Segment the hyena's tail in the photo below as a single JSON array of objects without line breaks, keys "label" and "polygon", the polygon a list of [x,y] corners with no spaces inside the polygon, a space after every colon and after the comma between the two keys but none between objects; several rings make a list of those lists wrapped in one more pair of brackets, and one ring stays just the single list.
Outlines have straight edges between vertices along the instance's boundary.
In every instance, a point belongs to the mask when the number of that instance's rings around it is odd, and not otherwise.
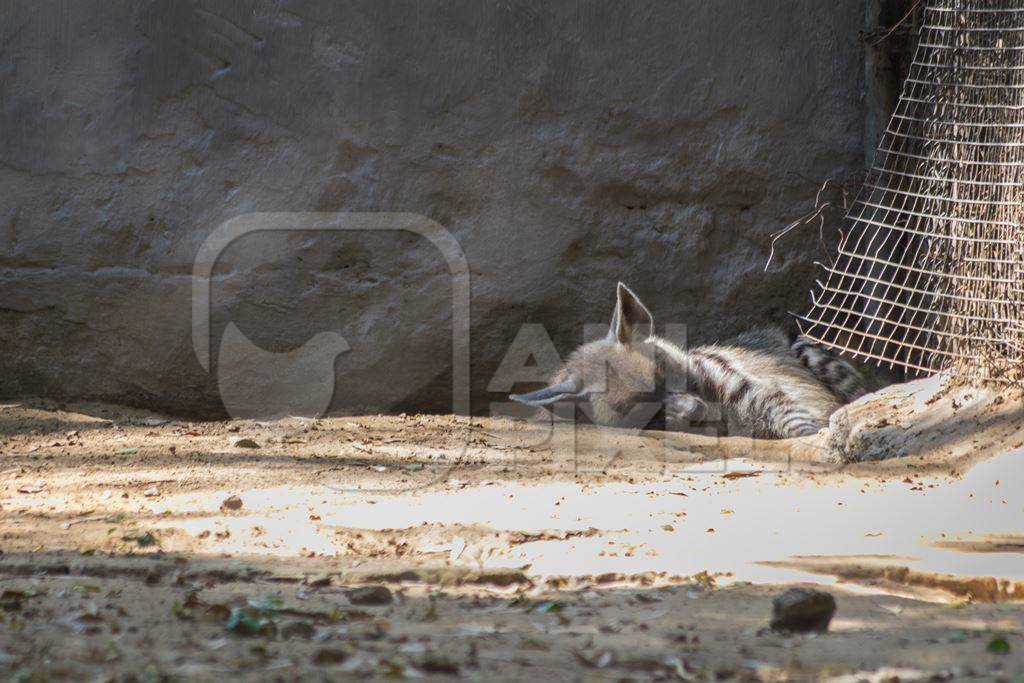
[{"label": "hyena's tail", "polygon": [[863,377],[849,362],[832,354],[814,342],[802,336],[798,336],[792,344],[791,349],[797,358],[844,404],[854,401],[867,393],[867,386]]}]

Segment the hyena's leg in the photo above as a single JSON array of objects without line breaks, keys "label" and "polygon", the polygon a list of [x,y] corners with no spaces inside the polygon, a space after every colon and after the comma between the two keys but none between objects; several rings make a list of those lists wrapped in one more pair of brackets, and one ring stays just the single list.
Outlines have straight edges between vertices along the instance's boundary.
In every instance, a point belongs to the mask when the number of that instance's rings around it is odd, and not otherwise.
[{"label": "hyena's leg", "polygon": [[794,401],[780,391],[767,393],[763,400],[761,411],[765,418],[764,432],[766,437],[789,438],[813,435],[828,425],[827,420],[813,413],[800,404]]},{"label": "hyena's leg", "polygon": [[814,342],[804,337],[798,337],[791,347],[794,354],[842,403],[849,403],[859,398],[867,393],[865,380],[855,368],[845,360],[835,356]]}]

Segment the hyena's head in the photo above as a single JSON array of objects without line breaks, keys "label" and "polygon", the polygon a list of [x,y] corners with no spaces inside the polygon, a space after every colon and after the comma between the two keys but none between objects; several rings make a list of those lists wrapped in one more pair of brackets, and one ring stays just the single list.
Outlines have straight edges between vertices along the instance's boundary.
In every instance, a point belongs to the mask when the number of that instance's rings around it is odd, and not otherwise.
[{"label": "hyena's head", "polygon": [[625,284],[618,283],[617,298],[608,334],[605,338],[585,344],[572,353],[562,371],[557,374],[548,387],[528,394],[512,395],[511,399],[528,405],[548,407],[561,402],[577,403],[585,416],[597,424],[620,427],[646,428],[665,428],[665,401],[678,402],[678,398],[665,393],[665,366],[660,348],[654,343],[654,324],[651,312]]}]

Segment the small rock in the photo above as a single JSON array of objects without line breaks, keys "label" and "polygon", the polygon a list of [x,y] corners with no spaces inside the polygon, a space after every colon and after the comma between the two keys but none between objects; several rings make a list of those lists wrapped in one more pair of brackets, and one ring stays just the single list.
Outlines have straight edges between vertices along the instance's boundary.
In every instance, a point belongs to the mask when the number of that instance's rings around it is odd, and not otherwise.
[{"label": "small rock", "polygon": [[431,674],[439,674],[458,675],[460,671],[460,667],[457,661],[442,653],[438,652],[428,652],[423,656],[419,662],[419,668],[425,672]]},{"label": "small rock", "polygon": [[236,448],[241,448],[256,449],[260,448],[259,444],[253,439],[246,437],[239,437],[231,440],[231,445]]},{"label": "small rock", "polygon": [[347,596],[350,602],[354,605],[385,605],[393,603],[393,594],[386,586],[376,585],[355,588],[349,591]]},{"label": "small rock", "polygon": [[594,579],[595,583],[600,584],[605,584],[617,582],[623,580],[623,575],[615,572],[607,572],[597,575]]},{"label": "small rock", "polygon": [[792,588],[773,598],[773,610],[770,625],[773,630],[788,632],[826,632],[829,624],[837,609],[834,597],[827,592],[805,588]]},{"label": "small rock", "polygon": [[282,639],[287,640],[292,639],[309,640],[313,638],[316,632],[315,627],[309,623],[304,621],[292,621],[283,625],[280,630],[280,635]]},{"label": "small rock", "polygon": [[350,649],[342,646],[320,647],[313,655],[312,659],[315,664],[323,666],[328,666],[342,663],[349,657],[351,653]]},{"label": "small rock", "polygon": [[238,495],[232,495],[222,501],[220,508],[223,510],[235,511],[243,508],[243,501]]},{"label": "small rock", "polygon": [[23,601],[30,596],[22,591],[10,590],[4,590],[0,596],[0,609],[11,612],[20,611],[23,605]]},{"label": "small rock", "polygon": [[154,497],[159,496],[159,490],[155,487],[150,487],[143,491],[143,495],[146,497]]},{"label": "small rock", "polygon": [[330,586],[332,582],[332,577],[328,574],[323,574],[321,575],[311,575],[306,578],[306,585],[316,588]]}]

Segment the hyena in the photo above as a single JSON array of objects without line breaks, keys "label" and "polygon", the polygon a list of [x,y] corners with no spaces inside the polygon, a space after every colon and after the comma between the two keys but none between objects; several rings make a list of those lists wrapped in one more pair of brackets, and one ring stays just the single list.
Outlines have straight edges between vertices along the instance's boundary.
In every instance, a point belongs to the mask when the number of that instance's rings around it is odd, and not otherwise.
[{"label": "hyena", "polygon": [[730,433],[741,433],[761,438],[787,438],[814,434],[826,426],[831,412],[866,393],[864,379],[849,363],[833,356],[804,337],[788,338],[779,328],[767,327],[745,332],[730,343],[706,345],[686,350],[654,334],[653,314],[627,286],[620,282],[610,328],[606,338],[585,344],[572,353],[564,367],[548,387],[531,393],[511,396],[512,400],[535,406],[547,406],[560,402],[577,402],[586,417],[597,424],[622,427],[679,430],[706,428],[707,424],[726,424]]}]

